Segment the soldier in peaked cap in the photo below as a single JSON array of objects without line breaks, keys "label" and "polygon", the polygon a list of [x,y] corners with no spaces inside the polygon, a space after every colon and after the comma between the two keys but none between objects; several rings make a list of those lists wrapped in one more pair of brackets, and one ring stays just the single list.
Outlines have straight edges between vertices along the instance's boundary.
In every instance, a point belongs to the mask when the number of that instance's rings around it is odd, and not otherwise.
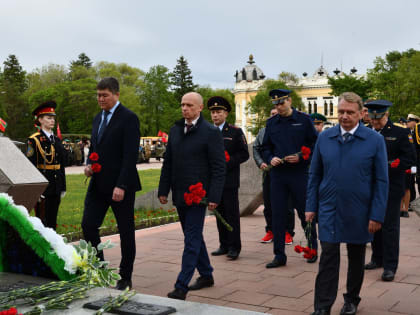
[{"label": "soldier in peaked cap", "polygon": [[224,225],[217,221],[217,225],[219,234],[219,248],[211,254],[215,256],[227,254],[227,257],[233,260],[237,259],[241,250],[240,227],[240,218],[238,192],[240,181],[240,164],[248,160],[249,156],[248,147],[243,131],[239,128],[226,122],[226,118],[231,110],[231,106],[227,100],[220,96],[215,96],[208,99],[207,106],[211,113],[211,117],[214,124],[221,132],[223,136],[226,160],[226,174],[224,187],[221,201],[217,209],[225,219],[233,228],[232,232],[229,232]]},{"label": "soldier in peaked cap", "polygon": [[318,133],[322,132],[323,130],[324,124],[327,120],[325,116],[321,114],[317,113],[314,113],[310,115],[310,117],[313,122],[314,126]]},{"label": "soldier in peaked cap", "polygon": [[365,269],[374,269],[383,267],[384,269],[382,276],[383,281],[393,281],[398,266],[399,250],[400,222],[400,204],[405,191],[405,171],[410,168],[415,162],[415,154],[411,144],[412,140],[411,135],[407,129],[394,125],[389,118],[388,108],[393,104],[386,100],[375,100],[364,105],[368,110],[372,128],[383,135],[386,143],[388,162],[389,189],[387,205],[384,222],[381,229],[375,232],[372,244],[372,254],[371,261],[365,265]]},{"label": "soldier in peaked cap", "polygon": [[[409,129],[413,139],[413,145],[416,152],[416,162],[415,166],[419,169],[420,165],[420,134],[419,129],[420,117],[414,114],[410,113],[407,117],[406,127]],[[416,197],[415,181],[417,181],[417,187],[420,188],[420,181],[419,174],[415,175],[411,174],[406,176],[409,183],[410,195],[409,197],[405,196],[403,204],[401,208],[401,217],[409,217],[408,211],[411,210],[409,206],[409,202],[413,201]]]},{"label": "soldier in peaked cap", "polygon": [[27,143],[27,152],[26,154],[29,159],[47,179],[49,183],[46,189],[42,194],[39,200],[35,206],[35,213],[42,221],[46,227],[56,229],[58,211],[61,199],[65,194],[66,189],[65,168],[65,159],[66,155],[60,139],[54,135],[53,130],[56,115],[55,110],[57,104],[53,101],[48,101],[38,106],[33,112],[35,119],[35,123],[40,127],[39,131],[29,137]]},{"label": "soldier in peaked cap", "polygon": [[[285,252],[285,227],[287,218],[288,206],[288,200],[290,196],[293,198],[294,204],[301,222],[302,227],[305,228],[307,224],[305,217],[306,187],[307,186],[309,161],[303,159],[302,155],[300,154],[302,146],[309,147],[312,151],[317,138],[317,133],[310,118],[307,114],[299,112],[292,107],[291,91],[284,89],[276,89],[269,92],[273,105],[277,107],[278,114],[268,120],[262,146],[263,146],[263,152],[264,160],[270,163],[273,167],[270,172],[271,178],[271,190],[272,220],[274,239],[274,258],[272,262],[266,265],[267,268],[273,268],[286,265],[287,258]],[[316,250],[317,248],[317,237],[315,225],[313,223],[311,231],[311,247]],[[317,255],[307,260],[310,263],[314,263],[317,259]]]}]

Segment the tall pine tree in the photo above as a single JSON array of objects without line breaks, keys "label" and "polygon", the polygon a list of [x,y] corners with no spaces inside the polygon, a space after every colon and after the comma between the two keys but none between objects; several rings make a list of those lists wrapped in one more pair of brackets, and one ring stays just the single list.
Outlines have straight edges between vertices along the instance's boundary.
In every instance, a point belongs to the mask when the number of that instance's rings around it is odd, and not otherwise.
[{"label": "tall pine tree", "polygon": [[189,68],[187,60],[183,56],[179,56],[181,57],[177,60],[177,64],[174,69],[174,70],[171,74],[171,81],[172,89],[174,92],[175,97],[178,102],[180,102],[184,94],[195,90],[198,86],[193,84],[193,79],[190,68]]},{"label": "tall pine tree", "polygon": [[92,67],[92,62],[88,56],[84,53],[83,52],[78,55],[78,59],[70,62],[70,69],[75,66],[82,66],[88,69]]},{"label": "tall pine tree", "polygon": [[8,127],[5,133],[13,139],[21,140],[26,138],[32,127],[31,122],[31,117],[29,107],[24,97],[24,93],[27,88],[26,72],[22,68],[16,56],[14,55],[9,55],[4,64],[3,72],[0,78],[0,104],[5,115],[4,120],[8,122]]}]

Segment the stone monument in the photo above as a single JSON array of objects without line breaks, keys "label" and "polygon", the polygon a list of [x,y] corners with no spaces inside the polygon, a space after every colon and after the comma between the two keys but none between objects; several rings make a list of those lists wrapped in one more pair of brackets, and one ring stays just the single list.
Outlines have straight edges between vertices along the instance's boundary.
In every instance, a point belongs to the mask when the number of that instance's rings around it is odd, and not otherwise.
[{"label": "stone monument", "polygon": [[44,176],[40,173],[20,150],[16,146],[8,137],[0,137],[0,146],[1,150],[0,159],[0,192],[6,193],[12,197],[17,205],[23,205],[30,211],[34,206],[39,197],[48,185],[48,182]]}]

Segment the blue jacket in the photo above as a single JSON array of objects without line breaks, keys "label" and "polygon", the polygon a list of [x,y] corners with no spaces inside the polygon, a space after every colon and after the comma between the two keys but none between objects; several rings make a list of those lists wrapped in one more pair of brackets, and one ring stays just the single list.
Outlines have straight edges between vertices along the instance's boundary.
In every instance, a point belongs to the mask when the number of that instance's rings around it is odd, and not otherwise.
[{"label": "blue jacket", "polygon": [[360,244],[372,241],[373,235],[368,232],[369,220],[383,222],[387,205],[388,191],[388,176],[387,153],[384,139],[382,135],[360,124],[358,128],[352,137],[344,144],[339,125],[320,133],[312,158],[309,176],[307,195],[306,212],[314,212],[318,213],[319,233],[319,240],[334,243],[340,242]]}]

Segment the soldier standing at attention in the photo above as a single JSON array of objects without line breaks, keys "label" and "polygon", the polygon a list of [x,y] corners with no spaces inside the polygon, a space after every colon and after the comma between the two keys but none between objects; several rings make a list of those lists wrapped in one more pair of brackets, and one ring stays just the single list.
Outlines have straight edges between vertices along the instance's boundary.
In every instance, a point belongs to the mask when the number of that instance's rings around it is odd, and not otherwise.
[{"label": "soldier standing at attention", "polygon": [[249,154],[246,139],[241,129],[226,122],[226,118],[231,110],[231,106],[225,98],[218,96],[210,98],[207,103],[208,108],[211,113],[211,117],[214,124],[221,132],[223,136],[226,160],[226,174],[223,192],[221,201],[217,209],[225,219],[232,227],[233,231],[229,232],[223,224],[218,219],[217,223],[220,245],[218,249],[211,254],[214,256],[225,255],[232,260],[236,260],[241,250],[240,227],[240,220],[238,191],[240,183],[240,164],[249,159]]},{"label": "soldier standing at attention", "polygon": [[[305,212],[306,192],[307,186],[309,161],[304,160],[300,153],[303,145],[312,149],[317,139],[317,133],[308,115],[300,112],[291,107],[292,104],[291,91],[284,89],[271,90],[269,94],[272,100],[273,105],[277,106],[278,114],[267,121],[266,129],[263,141],[263,152],[264,160],[270,163],[273,167],[270,172],[271,180],[271,190],[272,220],[274,239],[274,257],[273,261],[267,264],[265,268],[274,268],[286,265],[287,259],[285,252],[285,229],[287,220],[288,204],[289,197],[292,197],[293,203],[296,209],[301,222],[302,227],[306,229]],[[317,250],[317,237],[315,223],[311,227],[311,248]],[[312,258],[307,259],[307,262],[314,263],[317,259],[317,254]]]},{"label": "soldier standing at attention", "polygon": [[40,218],[45,226],[56,229],[58,211],[61,199],[65,194],[66,189],[65,168],[65,153],[60,139],[54,135],[53,130],[56,115],[55,113],[56,103],[53,101],[48,101],[37,107],[32,113],[35,117],[35,123],[40,126],[40,130],[32,135],[28,138],[26,155],[33,164],[42,173],[49,183],[46,189],[35,206],[35,210],[36,216]]}]

